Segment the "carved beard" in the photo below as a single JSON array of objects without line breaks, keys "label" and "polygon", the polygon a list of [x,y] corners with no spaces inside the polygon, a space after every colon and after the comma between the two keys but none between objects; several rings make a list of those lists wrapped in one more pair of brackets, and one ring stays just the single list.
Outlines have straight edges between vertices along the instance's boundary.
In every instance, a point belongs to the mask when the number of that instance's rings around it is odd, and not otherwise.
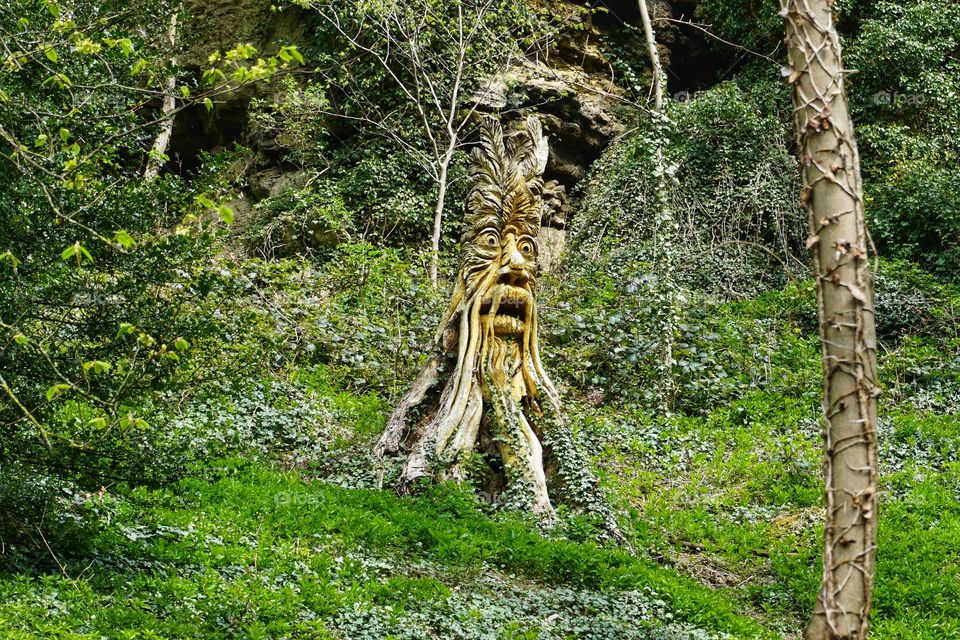
[{"label": "carved beard", "polygon": [[462,480],[461,456],[472,451],[486,427],[508,471],[507,484],[534,498],[533,510],[548,515],[553,513],[547,495],[539,431],[536,427],[541,413],[540,400],[545,399],[551,409],[559,412],[558,396],[542,365],[539,351],[536,301],[533,292],[536,255],[533,233],[514,216],[504,226],[483,228],[466,243],[458,283],[451,301],[443,341],[451,358],[456,346],[456,364],[441,397],[439,410],[434,419],[437,428],[436,453],[442,456],[448,452],[452,458],[445,476]]},{"label": "carved beard", "polygon": [[[548,397],[556,394],[543,369],[539,352],[536,301],[532,290],[533,280],[529,277],[521,284],[508,284],[498,263],[490,266],[466,300],[453,316],[450,324],[457,327],[458,363],[473,364],[475,382],[483,386],[492,385],[503,391],[508,391],[515,402],[525,401],[529,408],[539,412],[537,404],[541,388]],[[453,335],[448,335],[448,343],[452,341]]]}]

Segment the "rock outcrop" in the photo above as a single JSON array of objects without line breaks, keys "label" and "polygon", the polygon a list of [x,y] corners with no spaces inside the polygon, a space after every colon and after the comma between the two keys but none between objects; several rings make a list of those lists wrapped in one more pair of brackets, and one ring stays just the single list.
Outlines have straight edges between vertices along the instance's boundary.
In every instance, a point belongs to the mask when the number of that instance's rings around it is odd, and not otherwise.
[{"label": "rock outcrop", "polygon": [[[582,0],[527,0],[540,14],[552,16],[561,28],[548,45],[533,53],[499,77],[492,78],[487,86],[473,97],[480,111],[503,114],[504,123],[536,113],[549,137],[551,150],[545,174],[543,226],[560,232],[543,234],[544,252],[556,258],[564,242],[563,232],[577,209],[578,185],[612,139],[626,132],[624,113],[636,110],[620,85],[613,62],[607,57],[603,43],[614,33],[630,48],[634,46],[629,24],[639,21],[634,0],[610,1],[599,13]],[[262,88],[254,86],[237,92],[218,104],[212,112],[197,108],[179,114],[170,153],[183,171],[193,168],[200,151],[229,147],[238,142],[252,150],[242,171],[244,209],[297,183],[296,168],[283,166],[282,158],[287,150],[282,140],[262,136],[250,123],[248,115],[250,101]],[[207,58],[213,51],[228,49],[240,42],[248,42],[267,55],[281,43],[297,43],[307,37],[307,16],[296,7],[277,11],[268,0],[185,0],[189,16],[182,38],[186,48],[181,57],[181,65],[198,73],[208,65]],[[643,60],[643,37],[638,30],[632,58]],[[664,0],[654,2],[654,14],[670,10]]]}]

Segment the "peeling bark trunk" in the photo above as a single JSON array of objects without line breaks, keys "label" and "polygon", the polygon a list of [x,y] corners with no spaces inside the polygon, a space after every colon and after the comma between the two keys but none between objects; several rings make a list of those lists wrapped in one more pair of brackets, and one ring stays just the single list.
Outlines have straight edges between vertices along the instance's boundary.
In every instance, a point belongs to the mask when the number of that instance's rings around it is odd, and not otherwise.
[{"label": "peeling bark trunk", "polygon": [[655,261],[660,279],[659,286],[664,288],[665,297],[661,301],[662,307],[657,312],[661,314],[660,339],[660,360],[659,373],[661,382],[658,391],[661,409],[669,412],[676,392],[676,387],[673,375],[673,350],[676,322],[679,312],[674,282],[674,240],[677,234],[677,226],[667,182],[667,173],[664,147],[667,142],[667,131],[670,123],[663,111],[663,99],[666,80],[658,51],[654,32],[646,0],[637,0],[653,73],[654,105],[653,115],[657,129],[654,158],[657,186],[656,194],[657,206],[654,241],[656,250]]},{"label": "peeling bark trunk", "polygon": [[431,243],[431,253],[430,276],[431,283],[435,289],[438,284],[439,258],[439,249],[442,226],[442,222],[448,178],[448,173],[455,141],[453,141],[448,153],[441,162],[438,179],[438,198],[434,215]]},{"label": "peeling bark trunk", "polygon": [[801,199],[809,214],[810,234],[807,245],[811,248],[817,290],[823,358],[824,474],[827,505],[822,579],[814,613],[805,632],[806,640],[865,639],[868,633],[876,547],[877,467],[876,450],[876,345],[872,284],[868,256],[868,236],[864,218],[859,156],[845,94],[840,45],[829,0],[784,0],[781,13],[787,23],[787,40],[791,68],[783,70],[793,91],[794,115],[804,184]]},{"label": "peeling bark trunk", "polygon": [[[176,107],[176,100],[174,92],[176,88],[176,76],[172,75],[167,78],[166,87],[162,108],[162,119],[161,130],[154,142],[150,152],[144,174],[145,181],[153,181],[159,174],[164,162],[163,159],[172,136],[174,120],[173,114]],[[173,6],[167,33],[167,37],[171,48],[171,65],[176,66],[176,48],[177,36],[178,6]]]}]

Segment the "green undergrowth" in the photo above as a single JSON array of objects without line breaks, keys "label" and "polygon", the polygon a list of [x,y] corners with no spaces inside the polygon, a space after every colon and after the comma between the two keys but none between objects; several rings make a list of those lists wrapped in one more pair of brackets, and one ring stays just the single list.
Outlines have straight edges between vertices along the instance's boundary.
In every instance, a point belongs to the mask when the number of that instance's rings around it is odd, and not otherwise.
[{"label": "green undergrowth", "polygon": [[[0,493],[23,512],[9,513],[15,535],[0,540],[0,638],[163,638],[522,639],[703,640],[713,638],[798,638],[817,592],[822,529],[819,349],[811,282],[795,282],[752,299],[690,303],[676,345],[678,396],[673,412],[665,413],[642,403],[657,383],[638,360],[628,386],[606,394],[630,318],[618,316],[618,299],[583,298],[580,312],[584,330],[558,306],[545,315],[548,363],[565,396],[567,419],[592,460],[636,554],[597,544],[589,521],[564,512],[562,526],[545,537],[529,522],[445,484],[406,499],[376,488],[391,485],[397,466],[379,467],[369,453],[396,399],[396,353],[365,337],[355,350],[337,350],[299,328],[301,352],[275,371],[264,371],[174,405],[159,398],[141,409],[164,439],[142,444],[143,475],[138,481],[82,480],[53,482],[25,466],[0,473]],[[960,636],[960,455],[960,364],[953,288],[928,284],[907,263],[885,263],[878,289],[881,382],[885,389],[878,432],[882,484],[873,639],[949,640]],[[362,298],[366,318],[379,316],[374,289]],[[340,307],[308,308],[301,322],[308,324]],[[396,333],[397,344],[413,343],[419,329]],[[347,328],[349,306],[328,324]],[[579,330],[598,337],[590,344],[576,337]],[[296,310],[297,297],[279,301]]]},{"label": "green undergrowth", "polygon": [[[632,513],[634,526],[650,553],[685,575],[733,594],[743,610],[755,611],[766,624],[791,638],[810,612],[819,582],[823,516],[818,407],[810,402],[776,393],[756,393],[702,417],[678,416],[657,419],[642,412],[630,415],[593,411],[588,421],[593,433],[607,433],[599,460],[605,470],[605,482]],[[881,484],[873,638],[930,640],[960,637],[960,553],[955,542],[960,534],[960,424],[956,417],[912,408],[886,407],[879,429]]]},{"label": "green undergrowth", "polygon": [[[782,291],[768,291],[755,298],[705,306],[678,348],[680,364],[696,362],[695,368],[679,367],[682,405],[672,414],[620,403],[574,403],[571,412],[611,494],[629,518],[640,545],[662,563],[709,586],[731,593],[742,611],[749,611],[789,639],[797,637],[811,611],[819,582],[823,515],[820,418],[820,359],[812,285],[808,281],[789,284]],[[882,262],[877,290],[880,383],[884,388],[878,430],[881,491],[877,569],[872,638],[933,640],[960,637],[960,557],[955,543],[960,525],[960,389],[955,289],[933,282],[907,262]]]},{"label": "green undergrowth", "polygon": [[19,573],[0,573],[0,636],[22,638],[431,638],[646,638],[683,639],[776,637],[755,621],[738,613],[723,590],[711,590],[649,559],[585,542],[545,538],[525,521],[507,519],[495,522],[477,511],[474,497],[443,485],[417,498],[399,498],[387,492],[345,489],[290,473],[238,461],[225,465],[218,481],[184,480],[169,490],[134,489],[116,497],[87,495],[87,507],[98,511],[100,524],[87,553],[35,557],[8,550],[5,561]]}]

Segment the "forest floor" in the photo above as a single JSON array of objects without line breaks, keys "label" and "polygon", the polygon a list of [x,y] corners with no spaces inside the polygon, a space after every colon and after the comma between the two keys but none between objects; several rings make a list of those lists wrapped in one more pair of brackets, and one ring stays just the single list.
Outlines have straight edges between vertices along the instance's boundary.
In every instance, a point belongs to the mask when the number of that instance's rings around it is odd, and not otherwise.
[{"label": "forest floor", "polygon": [[[191,472],[172,485],[154,487],[117,484],[98,492],[67,492],[60,501],[71,507],[36,525],[31,546],[0,541],[0,638],[166,638],[519,639],[704,640],[716,638],[798,638],[818,587],[822,527],[816,335],[782,314],[782,305],[764,301],[729,306],[725,313],[759,328],[762,341],[776,335],[777,344],[754,389],[700,412],[664,416],[613,402],[594,405],[569,393],[569,417],[592,458],[636,553],[595,543],[591,525],[567,514],[562,528],[546,536],[518,515],[492,511],[468,490],[442,485],[411,498],[376,489],[380,479],[367,453],[384,424],[391,403],[377,394],[343,390],[320,368],[295,371],[278,391],[277,381],[254,381],[243,394],[229,390],[181,416],[172,429],[197,452]],[[905,341],[880,359],[888,389],[919,379],[909,398],[883,404],[880,430],[881,496],[873,640],[960,640],[960,425],[930,381],[903,371],[924,369],[928,348]],[[733,354],[756,357],[748,335],[730,320]],[[222,455],[226,443],[246,442],[234,455]]]},{"label": "forest floor", "polygon": [[[414,498],[399,498],[387,491],[343,488],[301,470],[287,470],[247,460],[222,460],[213,479],[185,479],[173,488],[75,496],[98,516],[99,530],[66,558],[51,554],[13,576],[0,576],[0,634],[5,638],[664,638],[795,638],[817,580],[819,508],[787,509],[755,506],[758,493],[774,504],[782,491],[817,491],[817,487],[771,482],[771,465],[791,462],[791,432],[780,415],[730,430],[704,420],[685,432],[659,433],[660,442],[700,442],[684,473],[676,471],[685,454],[674,455],[669,476],[611,462],[625,501],[635,503],[632,518],[637,556],[584,541],[544,538],[527,522],[482,514],[471,495],[445,486]],[[953,469],[937,473],[910,468],[887,475],[881,516],[874,639],[960,639],[960,475]],[[960,434],[960,423],[932,418],[905,426],[920,440]],[[640,459],[651,431],[630,443]],[[61,541],[43,540],[52,550]]]}]

